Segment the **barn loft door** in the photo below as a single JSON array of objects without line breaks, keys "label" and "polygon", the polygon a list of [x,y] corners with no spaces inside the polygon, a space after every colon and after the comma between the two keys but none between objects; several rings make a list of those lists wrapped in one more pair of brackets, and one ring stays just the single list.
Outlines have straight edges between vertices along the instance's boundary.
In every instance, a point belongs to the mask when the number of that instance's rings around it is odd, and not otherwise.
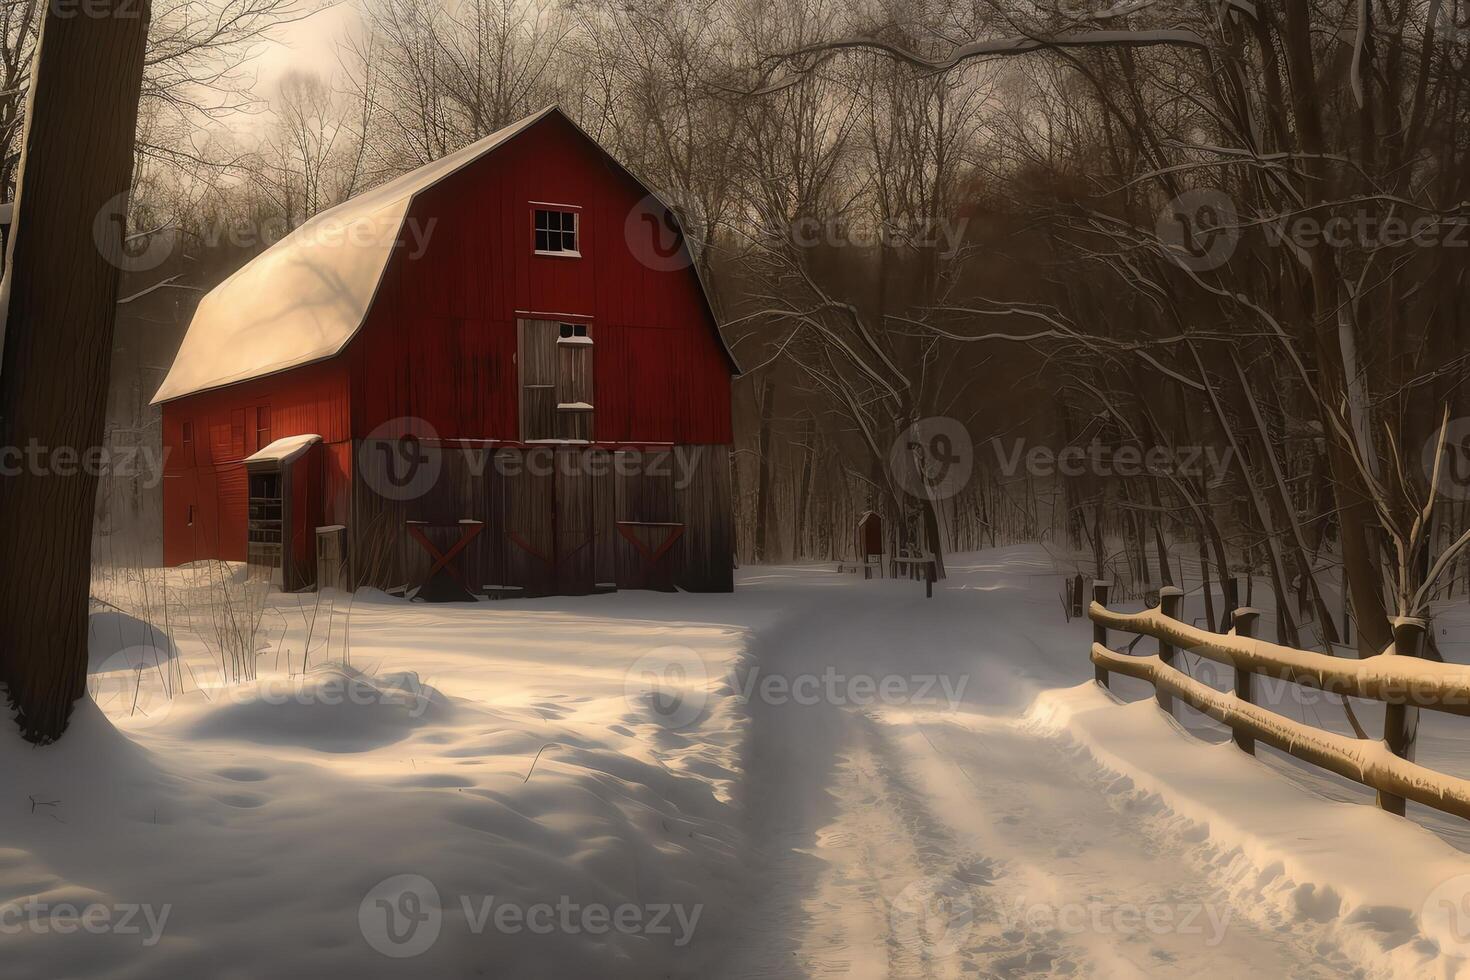
[{"label": "barn loft door", "polygon": [[557,344],[558,375],[557,380],[558,414],[558,437],[562,439],[592,441],[593,399],[592,366],[593,349],[589,325],[562,323],[560,329]]},{"label": "barn loft door", "polygon": [[518,321],[520,382],[521,436],[522,441],[555,440],[590,442],[593,438],[593,341],[590,324],[524,319]]},{"label": "barn loft door", "polygon": [[556,392],[558,323],[550,321],[522,319],[518,321],[519,332],[518,355],[521,394],[520,401],[521,441],[557,439],[557,396]]}]

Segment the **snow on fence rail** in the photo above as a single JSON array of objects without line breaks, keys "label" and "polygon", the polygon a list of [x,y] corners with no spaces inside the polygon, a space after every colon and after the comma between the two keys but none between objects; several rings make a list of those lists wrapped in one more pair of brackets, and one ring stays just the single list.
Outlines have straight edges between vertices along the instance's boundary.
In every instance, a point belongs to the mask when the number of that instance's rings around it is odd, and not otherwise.
[{"label": "snow on fence rail", "polygon": [[[1393,624],[1394,644],[1384,654],[1357,661],[1282,646],[1253,637],[1258,610],[1237,609],[1231,633],[1218,635],[1177,620],[1182,591],[1176,588],[1161,589],[1159,607],[1132,615],[1106,609],[1108,583],[1095,583],[1088,617],[1095,623],[1091,657],[1098,683],[1107,686],[1110,672],[1151,682],[1161,709],[1172,712],[1175,697],[1230,728],[1235,745],[1252,754],[1256,740],[1376,790],[1379,807],[1402,816],[1408,799],[1470,820],[1470,782],[1420,766],[1413,761],[1419,709],[1430,709],[1470,717],[1470,666],[1427,661],[1420,657],[1426,626],[1423,620],[1403,618]],[[1253,703],[1253,677],[1258,674],[1293,682],[1339,695],[1378,700],[1386,704],[1384,739],[1375,740],[1339,735],[1296,722]],[[1180,648],[1235,669],[1235,692],[1222,692],[1196,680],[1172,665]],[[1157,655],[1134,656],[1112,650],[1107,645],[1108,628],[1149,636],[1160,642]]]}]

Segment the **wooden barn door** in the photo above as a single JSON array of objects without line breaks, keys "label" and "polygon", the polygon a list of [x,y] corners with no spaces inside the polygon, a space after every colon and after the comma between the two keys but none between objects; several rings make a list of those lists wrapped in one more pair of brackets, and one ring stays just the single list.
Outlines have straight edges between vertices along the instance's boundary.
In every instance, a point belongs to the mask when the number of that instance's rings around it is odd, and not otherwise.
[{"label": "wooden barn door", "polygon": [[673,566],[674,550],[685,530],[685,525],[675,519],[671,454],[668,450],[618,453],[624,459],[616,469],[616,482],[617,583],[619,588],[672,591],[674,587]]},{"label": "wooden barn door", "polygon": [[552,321],[520,319],[518,323],[518,359],[520,390],[520,432],[522,441],[558,439],[557,403],[558,341],[560,325]]},{"label": "wooden barn door", "polygon": [[556,502],[556,560],[557,590],[559,594],[578,595],[591,593],[595,586],[595,565],[598,524],[596,517],[599,480],[588,464],[588,453],[580,450],[559,450],[557,454],[557,468],[555,480]]},{"label": "wooden barn door", "polygon": [[502,452],[523,454],[521,465],[510,467],[503,482],[502,525],[504,540],[504,584],[519,586],[529,595],[554,594],[557,586],[555,521],[556,517],[554,472],[546,462],[552,451],[545,447],[532,450],[502,450]]}]

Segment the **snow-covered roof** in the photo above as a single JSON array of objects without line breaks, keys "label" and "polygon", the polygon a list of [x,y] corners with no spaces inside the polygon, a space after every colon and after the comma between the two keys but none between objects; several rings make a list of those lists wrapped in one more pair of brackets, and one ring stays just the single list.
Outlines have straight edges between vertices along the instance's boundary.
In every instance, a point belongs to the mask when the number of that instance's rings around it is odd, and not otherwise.
[{"label": "snow-covered roof", "polygon": [[308,220],[209,292],[201,301],[170,370],[152,401],[156,404],[201,391],[307,364],[335,355],[350,341],[362,324],[415,196],[500,146],[557,109],[552,105],[457,151],[363,193]]},{"label": "snow-covered roof", "polygon": [[289,462],[303,453],[312,445],[321,441],[321,436],[316,434],[300,434],[275,440],[244,460],[246,464],[267,462],[284,463]]},{"label": "snow-covered roof", "polygon": [[[308,220],[210,291],[200,302],[172,366],[153,399],[154,404],[319,361],[338,354],[361,328],[415,196],[504,144],[549,115],[557,112],[596,146],[596,142],[553,104],[457,151],[352,198]],[[690,261],[713,326],[715,318],[698,264]],[[734,373],[740,372],[736,359],[716,327],[716,340]],[[605,158],[646,190],[646,186],[604,149]]]}]

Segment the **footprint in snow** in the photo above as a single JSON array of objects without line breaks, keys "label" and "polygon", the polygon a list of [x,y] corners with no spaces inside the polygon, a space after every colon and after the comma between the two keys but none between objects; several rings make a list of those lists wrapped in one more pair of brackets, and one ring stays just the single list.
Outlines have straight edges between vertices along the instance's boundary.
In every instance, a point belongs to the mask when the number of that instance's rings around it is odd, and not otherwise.
[{"label": "footprint in snow", "polygon": [[240,767],[229,767],[215,771],[216,775],[226,779],[242,782],[248,782],[263,781],[269,778],[269,774],[260,768],[238,766]]},{"label": "footprint in snow", "polygon": [[255,794],[240,793],[238,794],[227,794],[215,797],[216,801],[227,806],[244,809],[251,809],[263,806],[270,801],[267,797]]}]

